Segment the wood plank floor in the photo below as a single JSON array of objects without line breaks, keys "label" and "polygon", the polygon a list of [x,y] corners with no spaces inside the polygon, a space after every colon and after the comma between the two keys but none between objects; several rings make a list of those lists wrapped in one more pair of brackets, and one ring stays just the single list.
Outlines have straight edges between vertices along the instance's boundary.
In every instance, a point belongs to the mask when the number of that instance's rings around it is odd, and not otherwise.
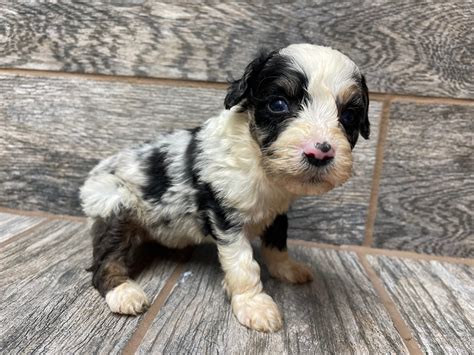
[{"label": "wood plank floor", "polygon": [[223,109],[224,90],[186,88],[163,86],[130,84],[63,78],[37,78],[10,76],[0,76],[0,125],[7,127],[5,134],[0,135],[0,190],[5,191],[0,197],[0,205],[21,209],[39,209],[53,213],[77,215],[81,213],[78,190],[85,180],[88,173],[99,160],[124,148],[155,138],[157,134],[174,128],[193,128]]},{"label": "wood plank floor", "polygon": [[331,46],[344,52],[352,58],[367,75],[369,86],[373,91],[474,98],[474,83],[472,73],[472,47],[466,44],[473,26],[473,9],[471,1],[441,2],[422,2],[411,0],[402,2],[370,1],[353,2],[324,0],[313,4],[306,1],[279,2],[270,6],[265,2],[215,2],[205,4],[135,1],[81,3],[38,1],[18,1],[0,0],[0,20],[3,28],[0,46],[0,66],[8,67],[122,75],[131,75],[217,81],[223,81],[239,75],[261,47],[274,49],[293,43],[307,42]]},{"label": "wood plank floor", "polygon": [[44,221],[46,219],[39,217],[29,217],[7,213],[0,213],[0,245],[4,244],[9,239],[14,236],[26,231]]},{"label": "wood plank floor", "polygon": [[435,261],[409,260],[383,256],[377,257],[368,256],[369,261],[380,276],[392,298],[398,306],[403,317],[412,330],[413,335],[421,346],[424,353],[439,354],[471,354],[474,347],[474,266],[458,265]]},{"label": "wood plank floor", "polygon": [[[99,351],[103,353],[118,352],[123,348],[141,320],[141,318],[124,317],[111,314],[103,300],[91,285],[91,275],[84,270],[90,265],[91,255],[91,243],[84,223],[57,220],[48,222],[4,247],[0,247],[0,310],[0,353],[95,353]],[[174,268],[175,262],[167,259],[152,264],[141,276],[139,280],[151,300],[157,295]]]},{"label": "wood plank floor", "polygon": [[[93,2],[25,1],[0,0],[0,354],[146,354],[150,353],[235,354],[442,354],[473,354],[474,344],[474,90],[472,33],[474,14],[472,1],[441,2],[341,1],[217,2],[203,3],[138,0]],[[273,49],[300,42],[328,45],[350,56],[366,76],[370,94],[371,140],[360,139],[354,150],[354,175],[345,185],[319,197],[301,198],[289,210],[290,254],[311,266],[316,280],[304,285],[290,285],[273,280],[262,265],[263,288],[278,302],[284,316],[284,329],[270,335],[249,330],[237,323],[221,285],[223,274],[212,244],[178,252],[147,244],[143,249],[136,277],[153,303],[147,313],[136,318],[111,314],[103,299],[90,283],[91,243],[77,193],[91,168],[101,159],[122,149],[154,138],[161,132],[195,127],[222,110],[227,79],[238,78],[260,48]],[[260,262],[257,243],[254,252]]]},{"label": "wood plank floor", "polygon": [[218,265],[215,248],[199,248],[173,292],[152,325],[139,350],[140,353],[181,353],[282,354],[295,353],[310,354],[333,353],[347,353],[355,350],[360,353],[389,352],[401,353],[406,352],[403,342],[393,326],[389,317],[377,297],[354,254],[341,252],[292,247],[294,257],[310,265],[315,273],[315,281],[306,285],[289,285],[269,278],[266,272],[263,273],[264,288],[275,300],[281,309],[285,320],[284,329],[274,334],[267,334],[251,331],[239,325],[230,310],[230,305],[221,286],[223,274]]},{"label": "wood plank floor", "polygon": [[388,134],[383,165],[374,235],[376,247],[416,251],[422,253],[467,257],[474,257],[473,209],[474,203],[474,106],[450,105],[423,105],[412,103],[393,103],[390,115]]},{"label": "wood plank floor", "polygon": [[[356,254],[348,251],[290,245],[290,254],[311,266],[315,275],[314,282],[304,285],[290,285],[270,278],[262,265],[262,278],[265,290],[274,298],[283,312],[285,323],[283,330],[273,334],[258,333],[240,326],[233,315],[221,285],[223,275],[218,262],[215,246],[197,246],[188,262],[181,254],[158,248],[148,248],[144,271],[137,277],[152,300],[161,295],[143,317],[130,317],[112,315],[90,281],[90,274],[84,270],[89,264],[91,256],[90,242],[85,223],[49,217],[38,224],[39,217],[22,215],[20,219],[33,228],[27,231],[20,229],[9,238],[10,242],[0,246],[0,353],[107,353],[116,354],[124,351],[142,353],[254,353],[258,354],[323,353],[409,353],[399,330],[403,326],[410,329],[421,350],[428,353],[469,353],[472,348],[472,335],[474,312],[471,301],[474,296],[473,266],[437,261],[410,259],[384,255],[366,256],[403,319],[404,324],[394,320],[391,307],[376,288]],[[11,213],[0,213],[0,232],[11,234],[12,228],[1,228],[17,217]],[[260,260],[257,247],[255,256]]]}]

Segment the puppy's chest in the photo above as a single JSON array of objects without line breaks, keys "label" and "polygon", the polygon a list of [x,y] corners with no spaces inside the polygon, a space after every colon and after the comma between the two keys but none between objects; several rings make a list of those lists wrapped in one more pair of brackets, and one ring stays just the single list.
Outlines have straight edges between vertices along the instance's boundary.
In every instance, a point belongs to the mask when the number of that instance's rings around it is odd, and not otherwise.
[{"label": "puppy's chest", "polygon": [[257,224],[266,223],[270,220],[271,221],[278,215],[283,214],[287,212],[293,200],[291,197],[285,194],[278,193],[269,189],[268,191],[253,194],[250,196],[242,196],[240,202],[236,204],[238,208],[245,216],[247,223],[253,223]]}]

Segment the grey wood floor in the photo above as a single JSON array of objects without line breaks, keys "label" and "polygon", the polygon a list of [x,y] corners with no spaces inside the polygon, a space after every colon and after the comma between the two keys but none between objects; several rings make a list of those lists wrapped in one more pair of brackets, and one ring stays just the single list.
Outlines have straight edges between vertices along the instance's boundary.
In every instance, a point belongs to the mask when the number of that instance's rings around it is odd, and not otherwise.
[{"label": "grey wood floor", "polygon": [[[221,285],[222,273],[217,260],[215,246],[195,247],[191,257],[152,249],[137,279],[151,299],[156,301],[145,315],[140,317],[117,316],[110,313],[103,300],[91,285],[89,273],[85,271],[90,262],[91,247],[85,222],[47,215],[26,216],[0,212],[0,309],[0,353],[134,353],[253,353],[264,354],[289,353],[410,353],[402,328],[409,332],[422,352],[437,353],[468,353],[472,350],[474,263],[460,258],[459,264],[441,261],[407,259],[407,255],[394,256],[370,255],[370,248],[353,250],[323,245],[322,249],[303,241],[290,245],[290,254],[310,265],[315,274],[314,282],[304,285],[288,285],[270,278],[262,266],[262,277],[265,288],[282,309],[285,321],[284,329],[274,334],[265,334],[251,331],[239,325],[233,315]],[[391,300],[384,299],[369,273],[374,270]],[[391,302],[402,316],[402,324],[394,318]]]},{"label": "grey wood floor", "polygon": [[[474,258],[473,208],[474,204],[474,97],[472,29],[474,25],[473,1],[364,1],[210,2],[203,3],[139,0],[81,2],[0,0],[0,354],[37,353],[250,353],[254,354],[305,353],[449,353],[472,354],[474,347]],[[274,334],[255,333],[238,325],[221,287],[222,275],[213,246],[205,246],[179,254],[151,246],[143,252],[145,263],[137,277],[154,304],[145,315],[136,318],[112,315],[92,285],[87,271],[92,251],[77,192],[90,169],[101,159],[127,146],[140,143],[170,129],[195,127],[222,109],[227,79],[238,77],[260,48],[272,49],[299,42],[329,45],[349,55],[365,73],[370,91],[371,140],[360,140],[354,151],[354,176],[347,184],[321,197],[300,199],[289,212],[291,254],[309,264],[316,274],[312,284],[293,286],[275,281],[262,269],[263,285],[279,304],[285,317],[285,328]]]}]

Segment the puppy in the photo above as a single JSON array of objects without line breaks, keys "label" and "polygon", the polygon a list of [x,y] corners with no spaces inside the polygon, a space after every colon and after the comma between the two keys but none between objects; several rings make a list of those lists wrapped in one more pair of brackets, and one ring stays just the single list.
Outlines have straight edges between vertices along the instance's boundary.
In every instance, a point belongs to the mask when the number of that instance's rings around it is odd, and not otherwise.
[{"label": "puppy", "polygon": [[249,239],[259,236],[262,240],[262,255],[272,277],[292,283],[303,283],[312,280],[311,269],[290,258],[287,252],[287,211],[291,203],[300,196],[322,194],[342,184],[352,175],[352,151],[360,135],[367,139],[369,135],[368,106],[368,92],[364,77],[348,57],[331,48],[305,44],[296,44],[258,57],[248,65],[242,78],[231,83],[224,101],[225,110],[194,130],[180,130],[157,136],[156,140],[121,152],[102,161],[91,171],[81,191],[83,210],[90,219],[93,242],[93,284],[104,297],[112,312],[135,315],[145,311],[149,304],[148,298],[140,287],[130,279],[130,267],[133,263],[138,245],[148,241],[155,241],[167,247],[176,248],[207,242],[216,242],[220,263],[224,272],[224,287],[230,298],[233,312],[240,323],[255,330],[272,332],[282,328],[282,318],[277,305],[263,290],[259,266],[253,257]]}]

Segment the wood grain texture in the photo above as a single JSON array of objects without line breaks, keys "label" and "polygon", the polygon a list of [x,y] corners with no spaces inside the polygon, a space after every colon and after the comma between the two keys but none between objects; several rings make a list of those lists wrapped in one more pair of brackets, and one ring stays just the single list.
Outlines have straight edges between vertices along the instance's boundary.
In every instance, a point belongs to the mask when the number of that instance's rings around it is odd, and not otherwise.
[{"label": "wood grain texture", "polygon": [[10,76],[2,76],[0,80],[0,125],[5,128],[5,134],[0,135],[0,191],[0,205],[21,209],[37,209],[56,213],[77,215],[81,213],[78,192],[91,168],[101,159],[121,149],[154,138],[157,133],[176,128],[190,128],[198,125],[206,119],[219,112],[223,105],[223,90],[183,88],[134,84],[121,84],[106,82],[48,78],[40,79]]},{"label": "wood grain texture", "polygon": [[300,1],[269,3],[264,1],[242,2],[214,2],[203,4],[127,0],[118,2],[94,3],[0,0],[0,33],[2,33],[0,66],[78,72],[181,78],[220,81],[239,75],[260,47],[273,49],[293,43],[307,42],[332,46],[350,56],[366,73],[370,89],[375,91],[474,98],[474,85],[472,70],[474,13],[471,1],[433,2],[410,0],[394,2],[365,0],[361,2],[321,0],[316,2]]},{"label": "wood grain texture", "polygon": [[[0,205],[21,209],[39,209],[55,213],[81,215],[78,191],[89,171],[99,160],[123,148],[152,138],[159,132],[174,128],[189,128],[198,125],[221,110],[224,94],[223,90],[189,88],[142,84],[128,84],[72,79],[18,77],[5,75],[0,77],[0,124],[6,126],[6,134],[0,137],[0,189],[6,193],[0,195]],[[355,156],[354,177],[344,186],[324,196],[303,199],[295,204],[290,214],[290,237],[317,240],[325,242],[355,244],[362,240],[371,182],[381,104],[373,101],[370,110],[370,117],[372,124],[372,138],[368,141],[361,139],[354,151]]]},{"label": "wood grain texture", "polygon": [[381,109],[381,102],[371,102],[369,117],[371,124],[371,136],[369,140],[364,140],[361,136],[353,152],[354,161],[353,170],[353,177],[345,184],[321,196],[304,197],[297,201],[291,208],[289,214],[289,237],[294,238],[336,244],[362,244],[364,236],[365,225],[370,197],[380,119]]},{"label": "wood grain texture", "polygon": [[[43,225],[0,250],[0,310],[0,353],[118,353],[122,349],[142,318],[121,316],[111,314],[102,298],[91,284],[91,274],[84,270],[89,266],[92,253],[89,237],[84,224],[66,221],[54,221]],[[151,265],[138,281],[152,300],[158,293],[175,266],[174,260],[162,259]]]},{"label": "wood grain texture", "polygon": [[44,218],[35,217],[21,216],[16,215],[7,213],[0,213],[0,243],[1,243],[12,237],[21,233],[31,228],[45,220]]},{"label": "wood grain texture", "polygon": [[239,324],[233,315],[221,285],[223,275],[216,258],[216,248],[199,247],[178,284],[147,333],[137,353],[149,353],[264,354],[282,354],[295,353],[310,354],[333,353],[406,353],[403,343],[378,299],[354,254],[334,251],[295,247],[291,250],[297,258],[311,265],[316,274],[315,281],[306,285],[289,285],[269,278],[267,272],[263,272],[264,287],[281,307],[285,320],[284,328],[277,333],[267,334],[249,330]]},{"label": "wood grain texture", "polygon": [[406,322],[411,328],[414,336],[425,354],[471,354],[474,347],[473,335],[474,331],[474,308],[473,304],[474,294],[474,267],[466,265],[458,265],[433,261],[419,261],[381,256],[368,256],[369,261],[379,275]]},{"label": "wood grain texture", "polygon": [[397,249],[451,256],[474,257],[474,235],[473,231],[474,199],[474,120],[474,106],[460,106],[438,105],[429,106],[404,103],[394,103],[391,112],[380,189],[377,215],[374,230],[375,247]]}]

